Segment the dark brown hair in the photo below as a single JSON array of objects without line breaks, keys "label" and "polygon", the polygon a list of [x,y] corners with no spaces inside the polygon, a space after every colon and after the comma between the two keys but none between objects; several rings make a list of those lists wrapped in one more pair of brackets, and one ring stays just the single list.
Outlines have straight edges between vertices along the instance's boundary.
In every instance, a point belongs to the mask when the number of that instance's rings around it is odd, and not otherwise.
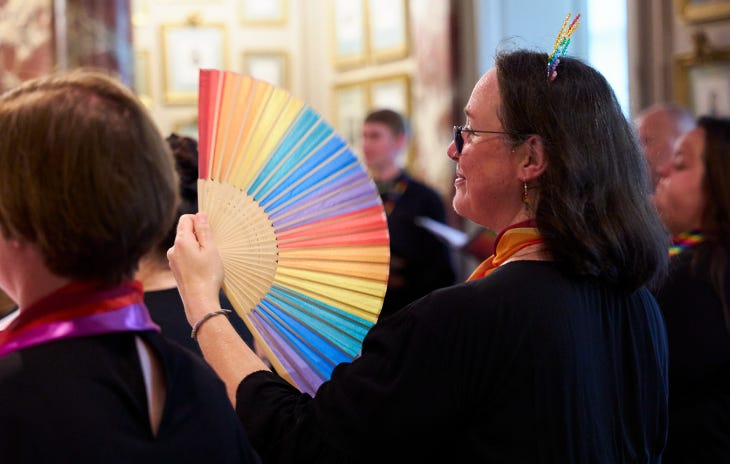
[{"label": "dark brown hair", "polygon": [[[547,167],[539,180],[540,199],[536,211],[536,221],[549,252],[565,272],[592,277],[630,291],[646,284],[656,284],[665,273],[668,259],[668,236],[648,196],[650,184],[643,156],[630,123],[623,114],[610,86],[601,74],[579,60],[567,57],[560,59],[555,80],[551,81],[546,76],[547,54],[527,51],[515,51],[500,53],[495,60],[501,100],[500,118],[506,131],[518,134],[535,134],[541,137],[547,158]],[[524,137],[514,136],[510,142],[516,145],[524,141]]]},{"label": "dark brown hair", "polygon": [[166,139],[171,149],[179,182],[179,192],[180,200],[176,209],[175,219],[168,232],[156,247],[156,253],[167,262],[166,252],[174,243],[177,227],[177,222],[182,215],[196,213],[198,209],[197,183],[198,179],[198,142],[193,138],[172,133]]},{"label": "dark brown hair", "polygon": [[0,228],[7,238],[33,243],[40,250],[48,268],[57,275],[77,279],[95,279],[113,283],[132,276],[140,257],[155,245],[172,224],[177,196],[177,182],[169,149],[149,115],[133,93],[116,80],[100,72],[79,70],[71,73],[33,79],[0,96]]},{"label": "dark brown hair", "polygon": [[693,266],[709,269],[710,280],[721,302],[723,309],[726,329],[730,334],[730,311],[728,307],[728,293],[729,285],[727,281],[726,268],[730,243],[730,119],[705,116],[698,118],[698,126],[705,130],[705,143],[703,157],[704,169],[703,187],[707,195],[706,205],[702,216],[701,231],[706,240],[698,246],[693,262]]},{"label": "dark brown hair", "polygon": [[379,123],[384,125],[389,128],[393,135],[397,136],[408,133],[408,129],[407,124],[403,116],[397,112],[389,109],[381,109],[370,112],[366,117],[364,123]]}]

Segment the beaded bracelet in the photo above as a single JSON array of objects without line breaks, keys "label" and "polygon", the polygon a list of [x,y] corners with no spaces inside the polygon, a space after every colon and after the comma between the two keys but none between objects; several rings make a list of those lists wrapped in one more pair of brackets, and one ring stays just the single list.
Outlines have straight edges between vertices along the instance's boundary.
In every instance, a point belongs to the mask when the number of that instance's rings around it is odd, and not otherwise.
[{"label": "beaded bracelet", "polygon": [[218,315],[228,314],[232,312],[230,309],[220,309],[215,311],[208,313],[204,316],[197,322],[194,325],[191,332],[191,338],[197,341],[197,334],[202,324],[211,318]]}]

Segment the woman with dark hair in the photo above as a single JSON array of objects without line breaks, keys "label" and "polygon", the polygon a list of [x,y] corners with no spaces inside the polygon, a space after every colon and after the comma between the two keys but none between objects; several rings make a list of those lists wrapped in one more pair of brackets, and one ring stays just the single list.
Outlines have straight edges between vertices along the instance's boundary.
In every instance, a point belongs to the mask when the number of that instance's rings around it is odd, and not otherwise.
[{"label": "woman with dark hair", "polygon": [[481,264],[466,283],[434,291],[374,325],[364,341],[360,358],[338,366],[313,397],[303,394],[270,371],[240,342],[225,318],[207,316],[214,309],[223,271],[205,215],[182,216],[174,247],[167,253],[185,302],[188,321],[199,328],[199,341],[205,356],[224,381],[253,443],[266,462],[463,462],[660,463],[667,432],[667,343],[660,311],[646,285],[661,277],[667,264],[665,231],[646,194],[649,183],[640,148],[607,82],[597,71],[576,59],[562,58],[555,68],[548,67],[548,55],[516,50],[498,55],[495,66],[478,81],[465,108],[466,123],[454,128],[454,138],[446,153],[456,164],[454,207],[457,213],[485,227],[499,231],[494,255]]},{"label": "woman with dark hair", "polygon": [[139,260],[172,226],[177,195],[177,180],[169,150],[148,113],[127,87],[103,73],[79,70],[72,73],[35,78],[0,96],[0,286],[19,307],[18,315],[0,335],[0,456],[3,462],[146,463],[177,462],[254,463],[255,456],[227,399],[223,384],[200,358],[161,337],[144,304],[141,284],[131,280]]},{"label": "woman with dark hair", "polygon": [[[176,222],[183,214],[195,214],[198,210],[197,182],[198,178],[198,145],[195,139],[173,133],[168,136],[166,140],[171,149],[179,182],[179,192],[180,200],[177,205],[175,219],[164,238],[142,258],[135,279],[142,283],[144,291],[144,300],[153,321],[159,325],[163,335],[201,356],[202,353],[197,343],[191,336],[191,330],[185,318],[183,304],[177,289],[177,284],[170,268],[166,255],[167,250],[173,245],[176,231]],[[238,333],[249,346],[254,347],[253,336],[244,323],[236,314],[230,314],[229,319]],[[230,308],[231,304],[221,291],[221,307]]]},{"label": "woman with dark hair", "polygon": [[655,192],[655,202],[662,218],[673,237],[669,277],[655,294],[665,318],[670,356],[669,382],[670,386],[670,424],[665,463],[726,462],[730,459],[730,119],[703,117],[698,120],[698,127],[681,137],[671,163],[660,169],[661,178]]}]

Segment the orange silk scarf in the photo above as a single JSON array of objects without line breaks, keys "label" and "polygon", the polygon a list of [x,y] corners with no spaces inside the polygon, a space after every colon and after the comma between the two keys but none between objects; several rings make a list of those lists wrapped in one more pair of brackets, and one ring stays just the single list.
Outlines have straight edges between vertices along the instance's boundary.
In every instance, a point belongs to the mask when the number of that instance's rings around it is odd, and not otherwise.
[{"label": "orange silk scarf", "polygon": [[543,242],[533,220],[515,224],[503,230],[496,239],[495,246],[495,253],[480,264],[469,277],[467,281],[478,279],[487,276],[495,269],[509,259],[520,250],[528,246]]}]

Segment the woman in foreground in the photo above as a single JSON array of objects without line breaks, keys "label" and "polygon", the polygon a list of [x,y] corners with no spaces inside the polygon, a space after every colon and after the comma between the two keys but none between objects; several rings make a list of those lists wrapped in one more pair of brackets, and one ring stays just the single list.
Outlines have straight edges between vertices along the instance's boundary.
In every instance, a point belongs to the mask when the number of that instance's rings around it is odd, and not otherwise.
[{"label": "woman in foreground", "polygon": [[[212,317],[199,327],[198,340],[207,360],[224,380],[240,418],[265,462],[532,462],[659,463],[667,433],[667,346],[659,307],[645,286],[663,275],[667,261],[665,232],[646,194],[650,186],[641,151],[608,83],[598,72],[576,59],[562,58],[555,69],[546,73],[548,55],[518,50],[498,55],[495,67],[479,79],[465,108],[465,124],[456,128],[446,154],[456,163],[454,209],[461,215],[485,227],[500,231],[495,255],[483,262],[466,283],[435,291],[374,326],[364,340],[361,357],[338,366],[313,397],[303,394],[273,373],[238,338],[225,317]],[[192,326],[217,308],[223,269],[204,215],[181,217],[175,245],[167,252]]]}]

